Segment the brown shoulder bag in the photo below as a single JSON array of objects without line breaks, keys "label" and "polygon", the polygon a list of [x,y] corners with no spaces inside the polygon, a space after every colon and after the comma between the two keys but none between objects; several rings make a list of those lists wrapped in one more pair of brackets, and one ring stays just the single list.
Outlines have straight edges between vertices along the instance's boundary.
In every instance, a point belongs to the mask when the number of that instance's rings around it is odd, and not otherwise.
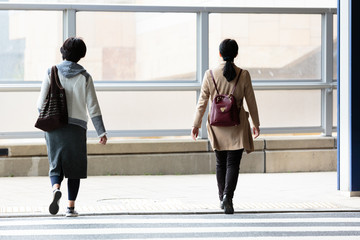
[{"label": "brown shoulder bag", "polygon": [[212,71],[210,70],[211,75],[217,94],[214,98],[212,104],[210,115],[210,125],[215,126],[221,126],[223,127],[240,125],[239,110],[237,106],[235,97],[233,95],[241,74],[243,69],[241,69],[232,91],[229,95],[220,94],[217,88],[217,85],[214,78]]},{"label": "brown shoulder bag", "polygon": [[68,124],[68,117],[67,104],[66,100],[65,89],[61,85],[58,75],[58,70],[56,66],[52,66],[51,73],[50,86],[49,91],[40,111],[40,114],[35,124],[35,127],[48,132],[59,128],[67,124]]}]

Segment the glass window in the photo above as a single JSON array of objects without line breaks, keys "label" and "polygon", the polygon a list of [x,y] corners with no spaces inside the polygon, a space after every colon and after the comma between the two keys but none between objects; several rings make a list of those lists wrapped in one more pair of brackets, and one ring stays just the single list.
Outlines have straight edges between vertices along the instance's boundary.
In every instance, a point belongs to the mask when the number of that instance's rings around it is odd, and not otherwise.
[{"label": "glass window", "polygon": [[321,90],[280,90],[278,91],[255,91],[256,96],[261,127],[271,128],[282,127],[306,127],[321,126]]},{"label": "glass window", "polygon": [[39,114],[36,105],[39,94],[39,92],[0,92],[0,108],[2,112],[2,118],[0,126],[0,133],[5,132],[18,132],[37,131],[38,129],[34,127],[36,121]]},{"label": "glass window", "polygon": [[46,11],[0,11],[0,81],[41,81],[45,75],[47,68],[61,60],[60,49],[63,34],[62,29],[62,12]]},{"label": "glass window", "polygon": [[[107,130],[156,130],[179,129],[190,129],[193,122],[193,116],[196,106],[196,91],[188,91],[171,92],[163,91],[157,92],[153,92],[98,92],[97,94],[103,117],[105,124]],[[88,124],[89,129],[94,129],[91,123]]]},{"label": "glass window", "polygon": [[[96,12],[77,12],[76,21],[77,35],[85,40],[88,50],[86,57],[78,62],[86,68],[96,81],[196,81],[197,13]],[[209,63],[210,67],[216,66],[221,60],[218,53],[218,46],[224,38],[235,38],[239,45],[239,54],[235,61],[237,65],[250,71],[253,80],[321,80],[321,14],[228,14],[210,13]],[[42,81],[47,69],[52,65],[61,62],[61,55],[59,49],[63,41],[63,26],[62,11],[36,11],[0,10],[0,84],[25,81]],[[187,129],[191,128],[196,104],[196,91],[164,91],[124,92],[120,91],[106,92],[99,92],[97,92],[107,130],[146,130]],[[321,90],[276,90],[262,91],[258,90],[256,94],[259,110],[261,127],[271,128],[284,127],[312,127],[321,125]],[[33,126],[38,115],[36,104],[39,92],[0,92],[1,108],[5,115],[12,115],[0,127],[0,132],[27,132],[40,131]],[[336,81],[337,16],[334,14],[334,69],[333,76]],[[334,109],[333,118],[335,127],[337,118],[336,90],[334,90]],[[215,1],[221,6],[231,2],[210,0],[205,5]],[[90,120],[89,125],[90,130],[94,130]],[[119,3],[127,0],[114,0]],[[55,0],[60,3],[67,0]],[[23,109],[18,112],[13,109]],[[104,0],[95,0],[100,3]]]},{"label": "glass window", "polygon": [[337,89],[334,89],[333,92],[333,126],[336,127],[337,125],[337,110],[338,112],[337,106],[338,108],[337,103],[338,105],[337,98]]},{"label": "glass window", "polygon": [[112,13],[106,12],[79,12],[77,15],[77,32],[78,36],[83,37],[88,47],[87,56],[82,60],[82,64],[92,73],[95,80],[115,81],[130,80],[150,80],[154,81],[161,80],[196,80],[196,14],[188,13],[130,13],[116,12]]},{"label": "glass window", "polygon": [[[102,92],[98,91],[97,94],[105,125],[107,130],[157,130],[180,129],[190,129],[192,125],[196,104],[196,91],[162,92]],[[36,104],[39,94],[38,92],[0,92],[0,104],[2,112],[11,117],[6,117],[2,119],[2,124],[0,124],[0,132],[29,132],[40,131],[34,125],[38,116]],[[88,123],[89,130],[94,130],[93,124],[90,120]],[[1,104],[1,103],[11,102],[11,104]],[[23,109],[20,111],[14,111],[14,109]]]},{"label": "glass window", "polygon": [[222,40],[226,38],[232,38],[236,40],[239,46],[239,52],[238,56],[235,60],[235,64],[250,71],[253,80],[321,80],[321,15],[302,15],[280,14],[210,14],[210,36],[209,45],[210,67],[216,66],[221,60],[218,53],[219,45]]},{"label": "glass window", "polygon": [[333,18],[333,80],[336,81],[337,81],[337,38],[338,40],[337,33],[337,15],[334,15]]}]

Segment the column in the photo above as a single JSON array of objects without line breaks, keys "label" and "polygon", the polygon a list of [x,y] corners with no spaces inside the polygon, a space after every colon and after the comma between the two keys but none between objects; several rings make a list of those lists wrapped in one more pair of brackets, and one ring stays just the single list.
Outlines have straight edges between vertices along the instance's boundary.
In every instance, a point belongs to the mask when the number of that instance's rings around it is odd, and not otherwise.
[{"label": "column", "polygon": [[358,69],[360,69],[360,62],[355,59],[360,56],[360,49],[359,45],[360,38],[356,30],[356,25],[357,19],[360,20],[360,16],[357,12],[359,9],[359,1],[345,0],[338,0],[338,65],[338,130],[338,189],[350,196],[360,196],[360,91],[360,73]]}]

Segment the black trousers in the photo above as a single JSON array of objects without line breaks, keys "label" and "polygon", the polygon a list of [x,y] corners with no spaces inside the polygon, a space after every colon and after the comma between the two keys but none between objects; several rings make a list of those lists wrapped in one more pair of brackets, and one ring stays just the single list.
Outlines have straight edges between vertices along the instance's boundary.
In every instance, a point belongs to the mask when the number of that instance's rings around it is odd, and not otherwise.
[{"label": "black trousers", "polygon": [[236,189],[238,178],[240,168],[240,164],[242,156],[244,149],[228,151],[215,151],[216,159],[216,174],[220,200],[222,201],[224,195],[227,195],[229,199],[233,199],[235,189]]},{"label": "black trousers", "polygon": [[[68,179],[67,186],[68,184],[68,200],[73,201],[75,201],[77,197],[80,185],[80,179]],[[64,177],[63,175],[59,176],[51,176],[50,178],[52,187],[54,184],[58,184],[61,185],[62,181],[63,181]]]}]

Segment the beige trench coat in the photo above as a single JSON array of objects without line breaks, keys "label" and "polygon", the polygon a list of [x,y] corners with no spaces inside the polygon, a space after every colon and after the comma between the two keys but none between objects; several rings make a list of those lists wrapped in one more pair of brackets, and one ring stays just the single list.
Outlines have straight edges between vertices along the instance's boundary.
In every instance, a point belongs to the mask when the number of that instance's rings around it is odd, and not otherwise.
[{"label": "beige trench coat", "polygon": [[[209,123],[211,107],[212,102],[216,93],[215,87],[209,69],[205,73],[202,85],[201,92],[196,109],[193,126],[194,127],[201,128],[202,118],[206,110],[207,105],[210,98],[209,114],[207,120],[207,128],[209,139],[214,150],[236,150],[244,148],[247,153],[254,151],[253,139],[250,124],[248,119],[250,114],[244,110],[243,103],[243,99],[245,98],[252,120],[254,126],[259,128],[260,125],[257,106],[249,72],[247,70],[243,70],[238,83],[234,92],[234,93],[239,109],[241,105],[240,116],[240,125],[229,127],[221,127],[211,126]],[[225,61],[219,65],[219,66],[212,70],[220,94],[230,94],[234,86],[240,70],[241,69],[234,65],[237,75],[235,79],[230,82],[229,83],[223,75],[223,69],[225,65]]]}]

